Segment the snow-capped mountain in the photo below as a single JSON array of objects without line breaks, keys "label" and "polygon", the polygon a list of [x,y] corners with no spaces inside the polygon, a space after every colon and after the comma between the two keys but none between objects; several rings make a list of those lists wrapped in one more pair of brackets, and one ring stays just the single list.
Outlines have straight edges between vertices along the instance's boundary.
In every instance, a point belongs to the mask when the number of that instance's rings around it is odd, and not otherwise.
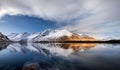
[{"label": "snow-capped mountain", "polygon": [[37,42],[42,41],[59,41],[61,37],[66,36],[70,37],[71,35],[72,37],[72,33],[67,30],[46,30],[44,31],[38,36],[33,39],[35,41],[39,41]]},{"label": "snow-capped mountain", "polygon": [[0,42],[9,41],[10,41],[7,36],[3,35],[0,31]]},{"label": "snow-capped mountain", "polygon": [[28,36],[27,37],[27,41],[30,42],[34,42],[34,38],[35,38],[41,35],[41,32],[35,32],[37,33],[33,33]]},{"label": "snow-capped mountain", "polygon": [[30,34],[26,33],[19,33],[21,34],[16,33],[12,33],[12,34],[8,36],[9,39],[13,41],[22,41],[33,42],[48,41],[82,41],[83,40],[84,41],[89,40],[87,41],[96,40],[92,37],[87,36],[89,35],[81,35],[83,34],[79,35],[75,33],[73,33],[65,29],[61,30],[51,30],[49,29],[42,32],[39,32]]},{"label": "snow-capped mountain", "polygon": [[8,38],[12,41],[27,41],[27,37],[29,36],[29,33],[25,32],[23,33],[13,33],[10,35],[8,35]]}]

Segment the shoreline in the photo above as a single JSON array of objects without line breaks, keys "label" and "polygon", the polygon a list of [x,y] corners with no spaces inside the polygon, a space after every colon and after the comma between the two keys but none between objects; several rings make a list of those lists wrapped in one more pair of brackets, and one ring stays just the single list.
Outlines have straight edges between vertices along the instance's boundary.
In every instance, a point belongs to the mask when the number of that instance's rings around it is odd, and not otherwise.
[{"label": "shoreline", "polygon": [[27,42],[23,41],[16,42],[10,41],[0,41],[0,43],[113,43],[120,44],[120,40],[110,40],[106,41],[45,41],[33,42],[29,42],[25,41]]}]

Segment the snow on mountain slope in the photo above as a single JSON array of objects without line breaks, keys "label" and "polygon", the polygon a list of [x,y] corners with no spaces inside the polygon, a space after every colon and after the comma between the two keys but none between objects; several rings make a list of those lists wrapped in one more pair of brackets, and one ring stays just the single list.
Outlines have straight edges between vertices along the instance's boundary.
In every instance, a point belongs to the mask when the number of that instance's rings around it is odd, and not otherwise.
[{"label": "snow on mountain slope", "polygon": [[7,36],[3,35],[0,31],[0,42],[6,41],[10,41]]},{"label": "snow on mountain slope", "polygon": [[20,41],[33,42],[48,41],[76,41],[85,40],[83,41],[87,40],[91,41],[92,40],[96,40],[92,37],[88,37],[90,36],[82,34],[81,35],[74,33],[71,32],[65,29],[61,30],[53,30],[47,29],[49,30],[46,30],[42,32],[38,32],[30,34],[26,33],[22,33],[18,34],[19,33],[14,33],[8,36],[9,39],[10,37],[10,40],[15,41]]},{"label": "snow on mountain slope", "polygon": [[48,35],[51,31],[49,28],[48,30],[46,30],[42,32],[34,33],[30,35],[27,37],[29,43],[30,42],[35,42],[39,40],[37,39],[42,39],[43,37]]},{"label": "snow on mountain slope", "polygon": [[27,41],[27,36],[29,36],[29,34],[25,32],[23,33],[13,33],[10,35],[8,35],[8,38],[12,41]]},{"label": "snow on mountain slope", "polygon": [[49,41],[59,39],[60,37],[67,36],[69,37],[72,36],[72,33],[65,29],[66,30],[51,30],[53,31],[49,30],[45,31],[42,33],[41,34],[41,35],[36,37],[35,39],[34,37],[34,41]]},{"label": "snow on mountain slope", "polygon": [[46,41],[53,39],[54,40],[63,36],[72,36],[72,33],[65,29],[63,30],[53,30],[47,29],[49,30],[46,30],[42,32],[38,32],[30,34],[29,34],[25,32],[26,33],[13,33],[10,35],[8,35],[8,38],[12,41],[25,41],[32,42],[40,41],[44,41],[48,40]]},{"label": "snow on mountain slope", "polygon": [[49,29],[46,29],[48,30],[43,30],[45,31],[41,32],[41,36],[45,36],[49,34],[49,33],[53,31]]},{"label": "snow on mountain slope", "polygon": [[64,36],[72,36],[72,33],[69,31],[65,29],[63,30],[57,30],[51,31],[49,35],[47,35],[47,37],[51,37],[58,38]]},{"label": "snow on mountain slope", "polygon": [[28,36],[27,39],[28,42],[33,42],[35,40],[33,39],[41,35],[41,33],[39,32],[37,33],[33,33]]}]

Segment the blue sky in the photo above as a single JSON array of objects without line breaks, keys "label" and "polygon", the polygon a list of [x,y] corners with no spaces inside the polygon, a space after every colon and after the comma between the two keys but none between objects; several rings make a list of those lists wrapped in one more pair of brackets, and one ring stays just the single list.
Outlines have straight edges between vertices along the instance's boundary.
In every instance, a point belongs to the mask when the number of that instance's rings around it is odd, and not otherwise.
[{"label": "blue sky", "polygon": [[120,36],[120,29],[119,31],[120,25],[120,7],[119,9],[120,4],[120,0],[11,0],[0,0],[0,32],[5,33],[3,34],[8,34],[14,32],[18,32],[16,33],[23,32],[30,32],[28,33],[34,32],[38,32],[42,31],[46,29],[67,29],[74,32],[79,33],[92,33],[97,36],[101,36],[99,35],[106,36],[106,35],[113,36]]},{"label": "blue sky", "polygon": [[26,16],[7,16],[9,15],[5,16],[1,19],[2,21],[0,23],[0,32],[7,34],[13,33],[16,32],[16,33],[27,32],[31,33],[36,32],[40,32],[46,29],[54,29],[58,27],[54,24],[57,22],[53,22],[48,20],[44,20],[39,18]]}]

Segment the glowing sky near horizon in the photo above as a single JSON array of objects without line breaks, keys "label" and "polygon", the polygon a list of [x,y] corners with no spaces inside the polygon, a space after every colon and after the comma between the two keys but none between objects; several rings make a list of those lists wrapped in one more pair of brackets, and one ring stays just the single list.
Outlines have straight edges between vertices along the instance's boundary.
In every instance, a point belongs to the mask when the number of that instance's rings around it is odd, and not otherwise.
[{"label": "glowing sky near horizon", "polygon": [[[46,29],[67,29],[71,31],[73,31],[77,33],[85,32],[86,33],[96,33],[101,34],[104,36],[108,34],[114,36],[120,36],[120,29],[119,31],[120,25],[120,7],[119,9],[120,4],[120,0],[0,0],[0,32],[7,34],[9,33],[16,32],[37,32],[42,31]],[[98,34],[97,36],[99,36]]]}]

